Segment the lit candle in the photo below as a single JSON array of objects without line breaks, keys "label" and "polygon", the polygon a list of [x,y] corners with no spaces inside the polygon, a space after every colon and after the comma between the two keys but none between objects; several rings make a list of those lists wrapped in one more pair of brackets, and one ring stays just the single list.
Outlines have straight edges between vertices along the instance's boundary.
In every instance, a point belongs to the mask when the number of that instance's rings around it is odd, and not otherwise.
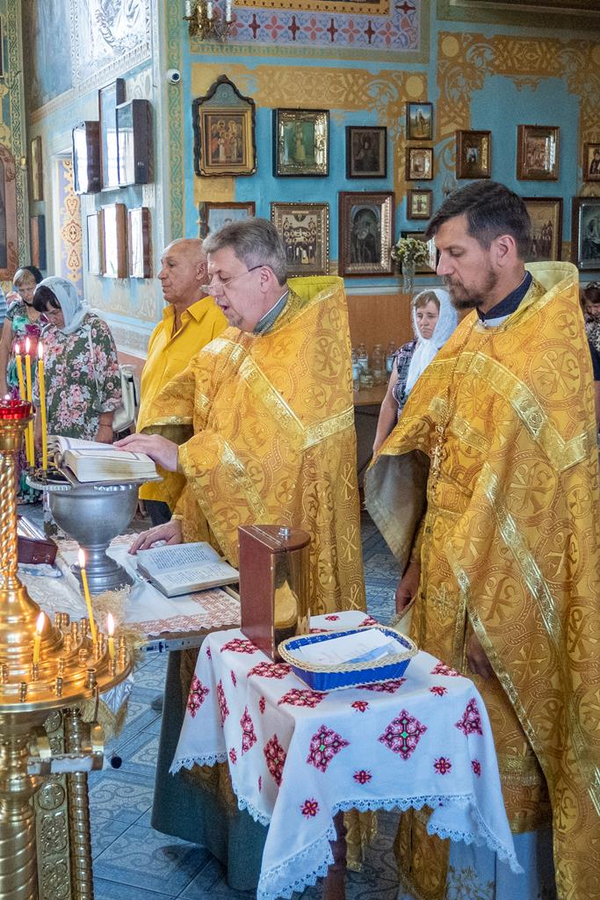
[{"label": "lit candle", "polygon": [[[26,400],[31,403],[32,399],[32,382],[31,365],[30,340],[28,336],[25,341],[25,358],[26,380]],[[35,464],[33,429],[33,424],[31,421],[27,427],[26,446],[26,452],[28,465],[32,468]]]},{"label": "lit candle", "polygon": [[42,467],[45,472],[48,467],[47,432],[46,398],[45,391],[44,363],[43,358],[43,346],[41,340],[38,344],[38,380],[41,422],[42,452]]},{"label": "lit candle", "polygon": [[79,561],[83,590],[87,608],[91,634],[93,643],[95,643],[97,638],[95,624],[93,616],[93,610],[85,566],[85,553],[81,548],[79,551]]},{"label": "lit candle", "polygon": [[227,23],[230,23],[232,19],[232,7],[231,0],[226,0],[226,10],[225,19]]},{"label": "lit candle", "polygon": [[186,0],[185,5],[185,15],[187,19],[191,18],[192,14],[192,4],[191,0]]},{"label": "lit candle", "polygon": [[22,358],[20,351],[20,347],[19,343],[15,343],[14,348],[18,379],[20,396],[21,400],[25,400],[26,396],[23,371]]},{"label": "lit candle", "polygon": [[39,664],[40,659],[41,639],[45,618],[44,612],[40,612],[37,620],[36,631],[34,638],[33,663],[35,665]]},{"label": "lit candle", "polygon": [[111,613],[108,613],[107,620],[108,645],[109,657],[111,660],[115,658],[115,647],[114,634],[115,626],[114,619]]},{"label": "lit candle", "polygon": [[212,21],[213,17],[213,4],[212,0],[207,0],[206,9],[207,19]]}]

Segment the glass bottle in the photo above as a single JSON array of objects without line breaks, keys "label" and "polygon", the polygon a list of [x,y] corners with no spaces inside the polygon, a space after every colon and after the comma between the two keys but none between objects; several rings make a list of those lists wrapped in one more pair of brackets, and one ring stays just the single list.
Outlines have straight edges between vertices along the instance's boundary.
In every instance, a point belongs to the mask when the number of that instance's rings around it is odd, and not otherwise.
[{"label": "glass bottle", "polygon": [[369,363],[369,359],[367,351],[364,343],[360,343],[357,349],[357,357],[358,363],[362,370],[365,371],[368,369]]},{"label": "glass bottle", "polygon": [[360,390],[360,379],[361,367],[358,360],[358,354],[356,349],[352,347],[352,352],[351,356],[352,360],[352,373],[353,387],[354,391]]},{"label": "glass bottle", "polygon": [[385,373],[385,359],[382,344],[376,344],[373,350],[372,357],[372,365],[374,384],[380,384],[384,381]]},{"label": "glass bottle", "polygon": [[396,347],[395,342],[391,341],[388,345],[386,356],[386,371],[388,375],[392,374],[395,352],[396,354]]}]

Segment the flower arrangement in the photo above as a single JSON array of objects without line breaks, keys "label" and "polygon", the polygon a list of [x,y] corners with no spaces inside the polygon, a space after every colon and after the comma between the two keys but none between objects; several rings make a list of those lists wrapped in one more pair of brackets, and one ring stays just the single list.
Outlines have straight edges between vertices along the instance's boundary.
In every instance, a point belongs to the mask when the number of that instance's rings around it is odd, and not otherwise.
[{"label": "flower arrangement", "polygon": [[391,256],[393,260],[401,264],[403,268],[408,264],[408,266],[414,266],[424,264],[429,261],[429,250],[428,246],[424,241],[410,237],[401,237],[391,249]]}]

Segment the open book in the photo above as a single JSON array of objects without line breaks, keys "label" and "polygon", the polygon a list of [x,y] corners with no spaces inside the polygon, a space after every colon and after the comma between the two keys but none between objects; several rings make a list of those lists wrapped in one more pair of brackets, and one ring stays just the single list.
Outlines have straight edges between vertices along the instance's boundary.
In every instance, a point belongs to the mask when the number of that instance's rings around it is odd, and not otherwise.
[{"label": "open book", "polygon": [[118,449],[109,444],[51,435],[48,439],[49,454],[54,456],[57,467],[65,466],[69,468],[81,483],[155,480],[158,476],[155,464],[151,458],[145,454]]},{"label": "open book", "polygon": [[232,583],[239,581],[239,572],[223,560],[215,550],[206,542],[165,546],[139,551],[136,558],[138,571],[147,578],[162,592],[168,597],[176,596]]}]

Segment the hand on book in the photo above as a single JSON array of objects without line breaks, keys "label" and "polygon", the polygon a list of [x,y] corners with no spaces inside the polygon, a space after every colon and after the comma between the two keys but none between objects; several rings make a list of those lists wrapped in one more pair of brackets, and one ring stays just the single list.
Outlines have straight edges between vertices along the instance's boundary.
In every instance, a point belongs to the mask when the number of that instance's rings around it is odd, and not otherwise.
[{"label": "hand on book", "polygon": [[129,548],[129,553],[134,554],[139,550],[145,550],[150,549],[153,545],[159,541],[165,541],[167,545],[179,544],[182,543],[182,526],[180,520],[172,520],[167,523],[156,526],[138,535]]},{"label": "hand on book", "polygon": [[158,435],[133,434],[115,442],[114,446],[119,449],[147,454],[151,459],[167,471],[176,472],[178,461],[178,445]]}]

